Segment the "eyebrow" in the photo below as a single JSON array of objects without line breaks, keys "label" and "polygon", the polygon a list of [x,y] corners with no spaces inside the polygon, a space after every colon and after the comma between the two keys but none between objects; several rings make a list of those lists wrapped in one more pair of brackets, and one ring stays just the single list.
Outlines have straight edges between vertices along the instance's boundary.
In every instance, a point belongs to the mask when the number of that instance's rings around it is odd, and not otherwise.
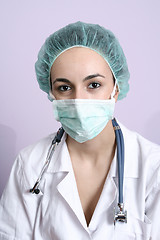
[{"label": "eyebrow", "polygon": [[[82,80],[84,81],[89,80],[96,77],[101,77],[105,78],[106,77],[98,73],[95,74],[89,75]],[[64,78],[56,78],[53,82],[54,85],[56,82],[60,82],[71,83],[68,79]]]}]

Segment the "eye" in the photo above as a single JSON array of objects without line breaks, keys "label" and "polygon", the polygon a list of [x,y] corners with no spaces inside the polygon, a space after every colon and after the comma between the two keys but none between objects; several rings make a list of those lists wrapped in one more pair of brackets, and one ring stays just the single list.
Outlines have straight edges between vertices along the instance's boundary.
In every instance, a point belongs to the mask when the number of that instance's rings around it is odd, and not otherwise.
[{"label": "eye", "polygon": [[98,88],[102,85],[101,84],[97,82],[93,82],[89,84],[88,88],[93,89]]},{"label": "eye", "polygon": [[71,90],[71,87],[66,85],[62,85],[58,87],[58,91],[64,92],[67,91]]}]

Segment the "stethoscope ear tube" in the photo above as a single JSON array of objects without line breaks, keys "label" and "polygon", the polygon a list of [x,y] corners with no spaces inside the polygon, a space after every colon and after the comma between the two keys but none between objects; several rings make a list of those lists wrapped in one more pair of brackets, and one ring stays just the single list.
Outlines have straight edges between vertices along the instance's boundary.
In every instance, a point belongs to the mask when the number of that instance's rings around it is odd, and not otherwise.
[{"label": "stethoscope ear tube", "polygon": [[[118,221],[123,222],[127,222],[127,211],[124,211],[123,196],[123,187],[124,167],[124,141],[122,132],[115,118],[111,120],[115,131],[117,148],[117,153],[118,173],[118,178],[119,192],[119,196],[117,208],[116,207],[114,218],[114,224]],[[55,150],[56,144],[57,146],[60,142],[64,133],[64,129],[61,127],[58,131],[51,144],[47,155],[45,163],[37,180],[33,188],[30,189],[31,194],[32,193],[39,194],[40,191],[39,188],[38,188],[43,175],[51,160],[53,154]]]},{"label": "stethoscope ear tube", "polygon": [[56,135],[52,142],[52,144],[59,143],[60,143],[61,140],[64,133],[64,129],[61,127],[62,128],[58,128],[60,129],[58,130]]},{"label": "stethoscope ear tube", "polygon": [[45,164],[44,164],[40,174],[33,188],[30,189],[31,194],[32,193],[39,194],[40,191],[39,188],[38,188],[43,175],[47,167],[48,167],[51,160],[53,154],[55,150],[56,144],[57,146],[60,142],[64,133],[64,129],[62,127],[60,128],[59,129],[56,135],[52,141],[52,142],[48,151],[48,153],[46,159]]}]

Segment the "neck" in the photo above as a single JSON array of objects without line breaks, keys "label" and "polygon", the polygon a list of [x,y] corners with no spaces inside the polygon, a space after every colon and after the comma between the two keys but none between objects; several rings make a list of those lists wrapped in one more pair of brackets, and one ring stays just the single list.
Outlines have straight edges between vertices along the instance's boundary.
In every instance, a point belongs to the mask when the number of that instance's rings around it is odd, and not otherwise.
[{"label": "neck", "polygon": [[114,130],[112,125],[112,121],[110,120],[107,124],[106,126],[101,133],[94,138],[83,143],[79,143],[73,139],[69,136],[67,136],[67,140],[66,140],[69,151],[72,157],[73,155],[76,160],[78,155],[79,160],[80,158],[82,162],[88,161],[86,162],[91,161],[95,166],[98,162],[103,161],[104,161],[104,157],[106,158],[113,159],[116,145],[115,139],[115,135]]}]

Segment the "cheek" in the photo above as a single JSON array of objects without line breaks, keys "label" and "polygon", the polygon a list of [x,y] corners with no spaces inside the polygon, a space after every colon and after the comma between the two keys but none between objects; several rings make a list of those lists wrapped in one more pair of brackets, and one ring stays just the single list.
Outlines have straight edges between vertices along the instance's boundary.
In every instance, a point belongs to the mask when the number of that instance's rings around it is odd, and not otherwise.
[{"label": "cheek", "polygon": [[58,100],[59,96],[58,92],[57,91],[55,86],[53,84],[52,87],[52,93],[54,97]]},{"label": "cheek", "polygon": [[97,98],[103,100],[110,99],[112,91],[113,91],[113,87],[115,86],[110,86],[104,85],[106,86],[102,86],[100,90],[100,91],[97,92],[96,97]]}]

